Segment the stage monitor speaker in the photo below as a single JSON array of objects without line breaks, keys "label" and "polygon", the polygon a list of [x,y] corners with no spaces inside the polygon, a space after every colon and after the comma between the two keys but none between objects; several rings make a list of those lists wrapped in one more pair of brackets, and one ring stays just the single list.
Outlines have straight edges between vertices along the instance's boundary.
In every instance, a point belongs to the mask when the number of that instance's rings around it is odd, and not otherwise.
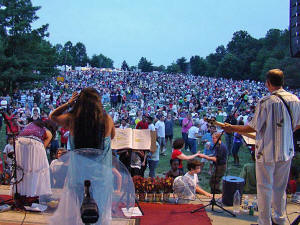
[{"label": "stage monitor speaker", "polygon": [[290,0],[290,21],[289,25],[290,31],[290,48],[291,56],[294,57],[300,57],[300,0]]}]

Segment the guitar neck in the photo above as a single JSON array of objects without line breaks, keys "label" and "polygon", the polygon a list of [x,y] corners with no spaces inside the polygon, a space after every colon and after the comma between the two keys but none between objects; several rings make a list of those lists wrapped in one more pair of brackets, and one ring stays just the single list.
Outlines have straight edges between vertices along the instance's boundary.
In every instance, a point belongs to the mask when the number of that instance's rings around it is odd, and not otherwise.
[{"label": "guitar neck", "polygon": [[[252,139],[256,139],[256,137],[255,133],[250,133],[240,132],[236,132],[242,135]],[[217,121],[214,121],[213,124],[222,128],[226,125],[225,124]]]}]

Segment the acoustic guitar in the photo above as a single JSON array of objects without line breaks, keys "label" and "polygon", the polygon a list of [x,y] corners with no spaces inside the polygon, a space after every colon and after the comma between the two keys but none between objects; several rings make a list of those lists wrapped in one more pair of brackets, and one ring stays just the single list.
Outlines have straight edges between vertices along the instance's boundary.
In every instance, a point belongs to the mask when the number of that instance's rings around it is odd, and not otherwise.
[{"label": "acoustic guitar", "polygon": [[[210,119],[206,118],[203,120],[212,125],[218,126],[222,128],[226,125],[225,124],[217,121],[214,119]],[[247,133],[241,132],[237,132],[243,136],[246,136],[247,137],[255,140],[256,138],[256,134],[255,132]]]}]

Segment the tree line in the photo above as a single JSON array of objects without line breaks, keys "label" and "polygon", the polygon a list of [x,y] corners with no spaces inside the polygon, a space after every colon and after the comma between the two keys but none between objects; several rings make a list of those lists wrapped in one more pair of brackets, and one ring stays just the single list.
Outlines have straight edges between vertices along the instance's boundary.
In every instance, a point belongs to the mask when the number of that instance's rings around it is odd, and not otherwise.
[{"label": "tree line", "polygon": [[267,71],[274,68],[279,68],[283,70],[286,76],[286,84],[292,87],[300,87],[300,59],[290,57],[289,40],[289,30],[270,29],[266,34],[265,37],[257,39],[253,37],[246,31],[238,31],[234,33],[232,38],[226,46],[221,45],[216,48],[215,52],[210,54],[204,58],[198,55],[192,56],[188,61],[184,56],[178,59],[166,68],[164,66],[156,67],[150,61],[143,57],[139,60],[138,68],[146,72],[155,70],[170,73],[190,73],[196,75],[237,79],[264,80]]},{"label": "tree line", "polygon": [[[91,57],[88,57],[85,45],[80,42],[74,44],[70,40],[63,44],[52,45],[47,39],[49,35],[47,24],[35,29],[32,28],[32,23],[38,19],[36,13],[41,7],[31,5],[31,0],[0,0],[0,88],[5,87],[11,89],[18,84],[45,79],[58,74],[58,71],[55,69],[57,65],[86,66],[88,62],[92,67],[105,68],[114,68],[114,63],[112,59],[102,54],[96,54]],[[280,68],[286,73],[286,83],[290,86],[300,86],[300,63],[299,59],[291,58],[289,50],[289,30],[270,29],[264,37],[257,39],[253,37],[246,31],[238,31],[234,33],[232,38],[226,46],[218,46],[214,52],[205,57],[198,55],[193,56],[189,59],[182,57],[165,67],[164,65],[156,66],[149,60],[142,56],[137,66],[130,65],[124,60],[121,67],[124,70],[134,70],[138,69],[144,72],[149,72],[156,71],[168,73],[190,73],[195,75],[230,78],[237,79],[264,80],[264,76],[267,71],[272,68]]]}]

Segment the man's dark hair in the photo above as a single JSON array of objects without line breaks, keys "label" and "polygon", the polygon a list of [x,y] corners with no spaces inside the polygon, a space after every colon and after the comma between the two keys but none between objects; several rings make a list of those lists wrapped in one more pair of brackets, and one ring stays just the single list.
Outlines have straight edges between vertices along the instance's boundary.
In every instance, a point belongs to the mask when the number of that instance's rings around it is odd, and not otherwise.
[{"label": "man's dark hair", "polygon": [[179,164],[180,162],[181,161],[177,158],[173,159],[170,159],[170,165],[172,165],[172,163],[178,161]]},{"label": "man's dark hair", "polygon": [[196,169],[197,166],[201,166],[201,162],[199,160],[195,159],[192,159],[188,161],[187,166],[188,171],[193,170],[191,169]]},{"label": "man's dark hair", "polygon": [[180,138],[176,139],[173,143],[173,148],[175,149],[179,149],[183,148],[184,144],[185,143],[183,138]]},{"label": "man's dark hair", "polygon": [[283,86],[284,82],[284,76],[283,72],[279,69],[271,69],[273,70],[269,70],[267,73],[266,79],[271,83],[271,85],[276,87]]}]

